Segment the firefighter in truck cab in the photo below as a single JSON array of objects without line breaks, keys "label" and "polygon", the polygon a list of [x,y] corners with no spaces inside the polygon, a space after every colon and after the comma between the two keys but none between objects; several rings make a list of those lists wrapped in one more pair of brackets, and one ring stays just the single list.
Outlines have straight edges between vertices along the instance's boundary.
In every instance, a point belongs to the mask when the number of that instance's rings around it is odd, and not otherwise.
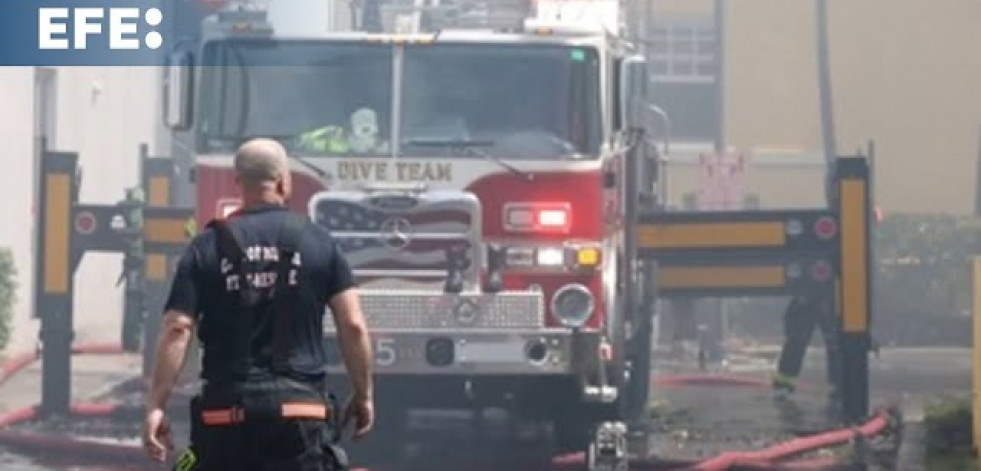
[{"label": "firefighter in truck cab", "polygon": [[[365,436],[373,426],[372,349],[351,269],[328,231],[284,207],[292,191],[286,150],[273,140],[257,139],[244,143],[235,154],[234,165],[244,207],[223,220],[212,221],[208,230],[194,238],[180,260],[167,303],[146,410],[144,444],[150,458],[163,462],[173,441],[164,409],[185,360],[185,352],[195,329],[202,344],[202,391],[191,400],[191,446],[178,458],[177,469],[208,471],[238,470],[331,471],[348,467],[345,453],[335,442],[350,419],[355,421],[354,439]],[[337,409],[325,383],[327,360],[321,338],[325,305],[331,310],[354,393],[342,411]]]},{"label": "firefighter in truck cab", "polygon": [[348,125],[328,125],[302,133],[299,137],[299,145],[302,149],[310,152],[334,154],[349,154],[383,153],[388,151],[388,145],[380,139],[377,113],[369,108],[360,108],[351,114]]}]

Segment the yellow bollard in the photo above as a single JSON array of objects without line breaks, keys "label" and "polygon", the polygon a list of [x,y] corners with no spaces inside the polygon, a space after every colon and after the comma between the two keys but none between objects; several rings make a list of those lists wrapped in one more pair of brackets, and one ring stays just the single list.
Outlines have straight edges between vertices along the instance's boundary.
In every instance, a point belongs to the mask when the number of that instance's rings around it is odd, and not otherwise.
[{"label": "yellow bollard", "polygon": [[973,440],[975,451],[981,450],[981,257],[975,257],[973,265],[973,324],[974,328],[973,335],[973,402],[972,406],[973,412]]}]

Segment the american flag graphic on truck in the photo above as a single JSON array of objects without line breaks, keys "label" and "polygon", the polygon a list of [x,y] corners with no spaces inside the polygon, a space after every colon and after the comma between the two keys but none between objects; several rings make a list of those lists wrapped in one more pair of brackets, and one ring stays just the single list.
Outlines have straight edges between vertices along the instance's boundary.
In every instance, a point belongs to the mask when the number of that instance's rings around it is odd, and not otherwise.
[{"label": "american flag graphic on truck", "polygon": [[443,278],[447,272],[448,251],[464,252],[473,261],[477,256],[475,240],[479,240],[479,206],[475,198],[460,192],[414,196],[378,196],[357,192],[330,192],[315,201],[315,222],[329,229],[337,241],[361,281],[383,278],[411,279],[416,278]]}]

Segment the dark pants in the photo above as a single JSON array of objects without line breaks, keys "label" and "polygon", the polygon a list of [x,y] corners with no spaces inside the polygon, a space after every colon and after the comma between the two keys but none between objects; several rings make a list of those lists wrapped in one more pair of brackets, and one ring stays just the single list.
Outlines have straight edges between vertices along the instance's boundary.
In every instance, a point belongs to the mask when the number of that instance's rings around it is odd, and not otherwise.
[{"label": "dark pants", "polygon": [[827,372],[827,380],[833,387],[838,385],[841,366],[841,361],[836,314],[831,304],[833,298],[816,296],[817,297],[797,297],[792,299],[784,315],[784,323],[785,337],[778,364],[778,373],[783,377],[796,379],[800,374],[808,346],[815,330],[820,330],[826,350]]},{"label": "dark pants", "polygon": [[[195,457],[195,465],[189,468],[181,468],[178,461],[177,471],[337,471],[346,469],[347,461],[343,451],[333,443],[333,423],[326,420],[276,417],[277,405],[285,400],[308,400],[314,388],[309,388],[307,397],[297,388],[287,392],[281,381],[274,384],[249,384],[244,391],[207,391],[192,400],[191,409],[192,418],[191,449]],[[234,406],[244,407],[246,418],[243,423],[226,425],[211,425],[202,423],[201,411]],[[325,393],[322,398],[327,401]]]},{"label": "dark pants", "polygon": [[325,421],[307,419],[249,422],[238,426],[204,427],[196,433],[192,447],[197,457],[197,464],[193,471],[334,471],[343,469],[329,448],[329,428]]}]

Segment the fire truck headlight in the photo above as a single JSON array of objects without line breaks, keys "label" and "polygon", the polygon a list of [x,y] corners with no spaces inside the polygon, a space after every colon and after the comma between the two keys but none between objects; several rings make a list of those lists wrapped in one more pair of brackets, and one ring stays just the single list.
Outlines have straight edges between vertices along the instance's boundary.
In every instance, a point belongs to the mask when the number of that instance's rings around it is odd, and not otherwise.
[{"label": "fire truck headlight", "polygon": [[565,249],[556,247],[554,248],[541,248],[537,250],[536,259],[537,266],[561,266],[565,264]]},{"label": "fire truck headlight", "polygon": [[552,313],[567,327],[580,327],[586,323],[592,315],[595,308],[595,301],[591,292],[584,286],[580,284],[571,284],[561,287],[553,296],[551,302]]}]

